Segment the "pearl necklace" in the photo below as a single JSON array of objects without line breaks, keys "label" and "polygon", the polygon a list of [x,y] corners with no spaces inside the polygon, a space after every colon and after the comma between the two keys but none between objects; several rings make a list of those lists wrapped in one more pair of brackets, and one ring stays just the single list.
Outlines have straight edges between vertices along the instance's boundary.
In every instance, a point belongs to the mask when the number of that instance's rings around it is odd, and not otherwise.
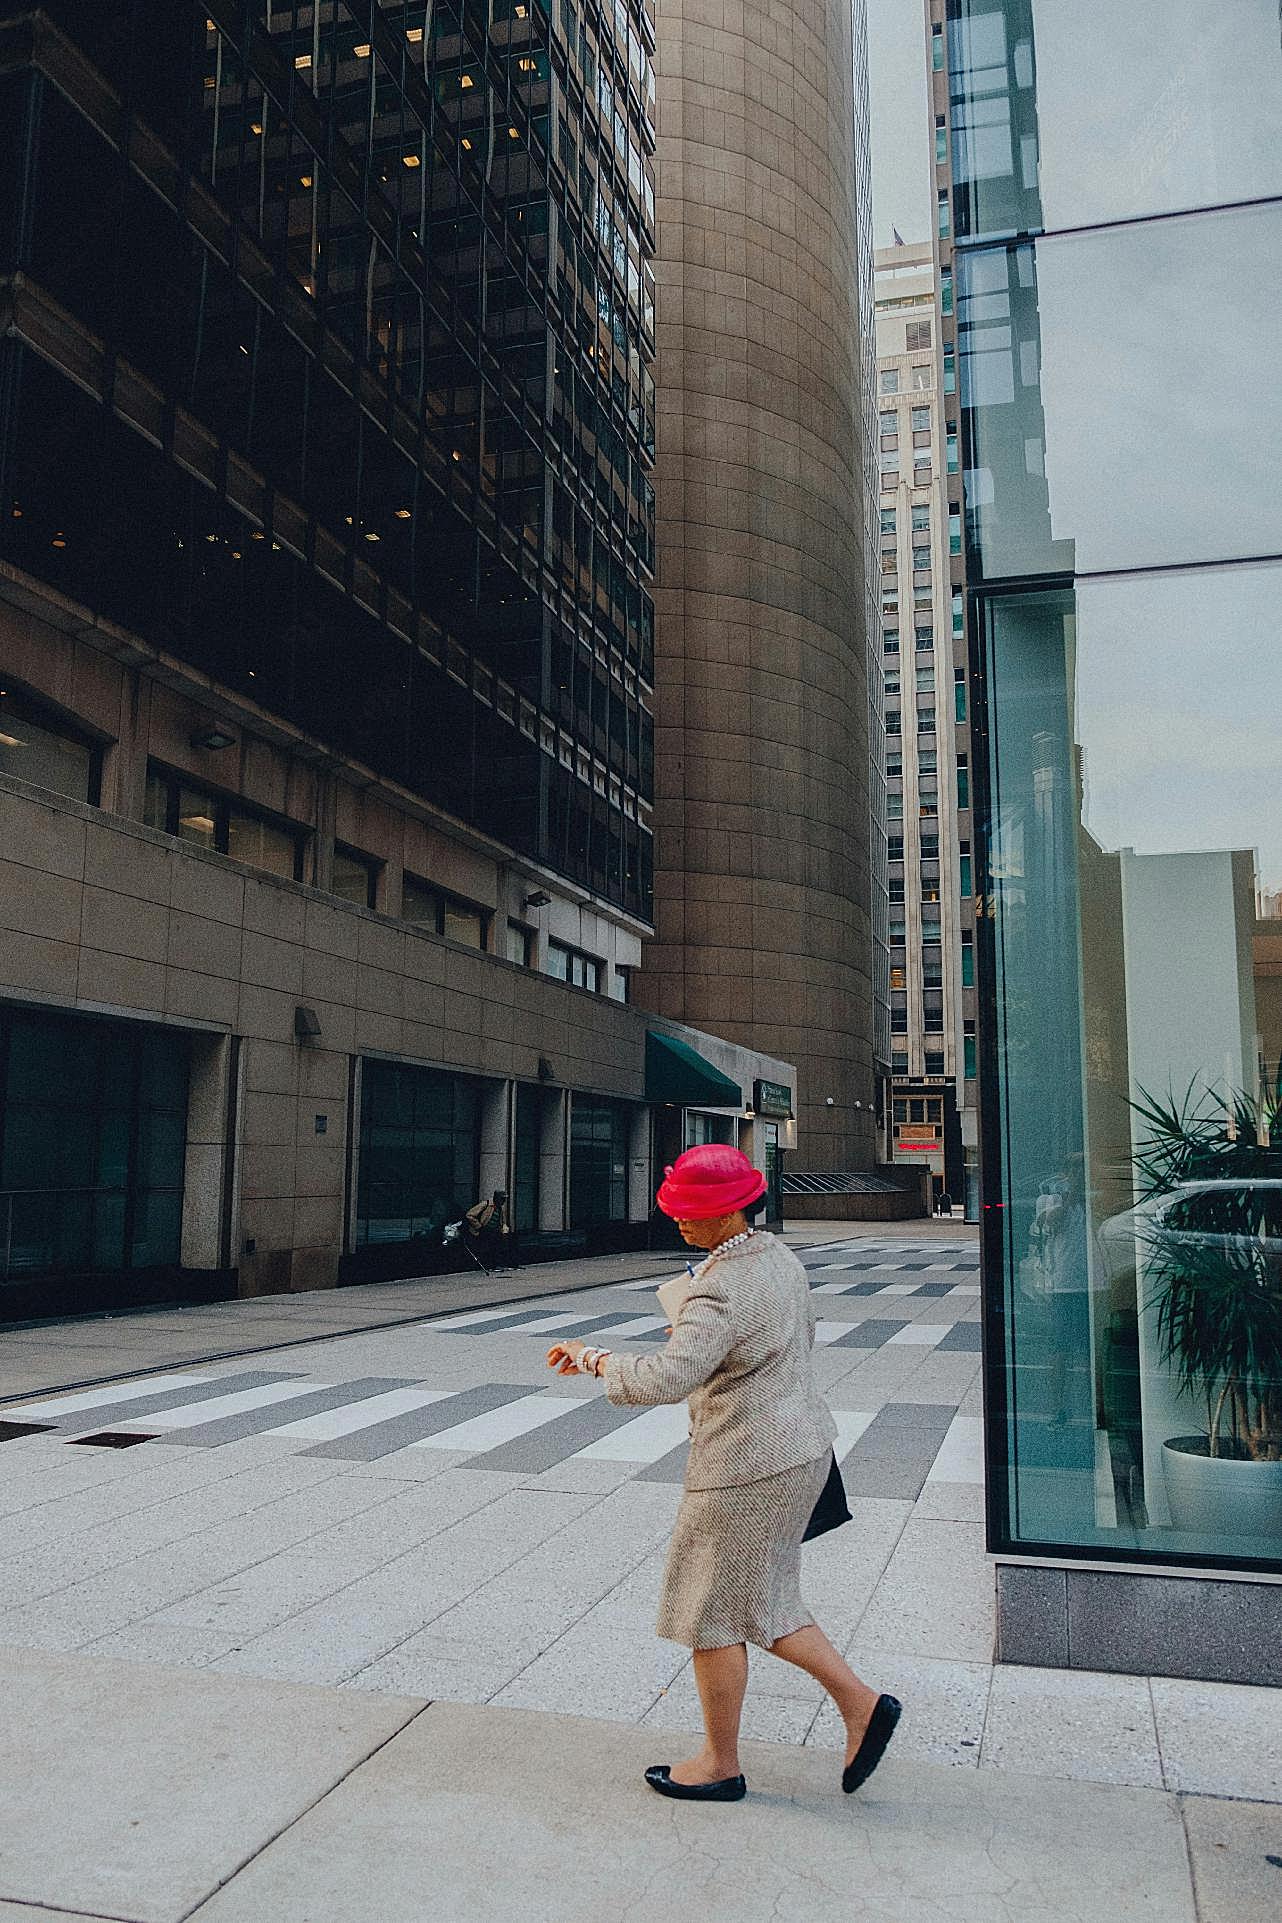
[{"label": "pearl necklace", "polygon": [[757,1231],[750,1228],[724,1241],[706,1255],[700,1267],[706,1266],[713,1260],[737,1246],[745,1243],[754,1237]]}]

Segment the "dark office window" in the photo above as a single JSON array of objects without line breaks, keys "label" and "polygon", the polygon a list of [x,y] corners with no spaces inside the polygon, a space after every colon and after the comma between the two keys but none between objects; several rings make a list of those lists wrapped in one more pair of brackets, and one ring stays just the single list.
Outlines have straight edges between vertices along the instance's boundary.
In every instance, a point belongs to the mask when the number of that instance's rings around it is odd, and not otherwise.
[{"label": "dark office window", "polygon": [[546,972],[553,977],[568,984],[595,992],[599,992],[602,963],[596,958],[556,941],[549,941],[547,949]]},{"label": "dark office window", "polygon": [[180,1260],[188,1094],[188,1038],[172,1031],[0,1009],[0,1282],[45,1273],[139,1269],[174,1264]]},{"label": "dark office window", "polygon": [[945,1072],[945,1057],[943,1052],[927,1050],[924,1054],[924,1073],[928,1076],[942,1076]]},{"label": "dark office window", "polygon": [[632,1110],[623,1102],[576,1093],[572,1098],[570,1154],[570,1221],[573,1228],[626,1220],[628,1213],[628,1157]]},{"label": "dark office window", "polygon": [[44,703],[10,686],[0,671],[0,773],[96,806],[99,798],[101,752],[96,744]]},{"label": "dark office window", "polygon": [[446,1223],[457,1220],[477,1200],[479,1183],[480,1085],[462,1076],[401,1064],[366,1059],[362,1069],[356,1236],[359,1246],[421,1238],[436,1244]]},{"label": "dark office window", "polygon": [[535,962],[537,938],[535,930],[510,918],[507,923],[506,940],[506,957],[509,961],[526,968],[532,968]]},{"label": "dark office window", "polygon": [[551,1099],[543,1089],[533,1084],[519,1084],[516,1089],[515,1110],[515,1148],[511,1216],[513,1229],[518,1233],[529,1233],[538,1229],[543,1120],[547,1101]]},{"label": "dark office window", "polygon": [[377,887],[380,864],[377,859],[337,843],[334,850],[331,892],[343,899],[372,910],[377,907]]},{"label": "dark office window", "polygon": [[454,895],[406,872],[403,879],[401,920],[425,927],[439,936],[466,946],[482,950],[486,949],[490,914],[486,908]]},{"label": "dark office window", "polygon": [[145,811],[147,825],[262,871],[300,881],[307,830],[230,797],[194,784],[188,777],[153,763],[148,768]]}]

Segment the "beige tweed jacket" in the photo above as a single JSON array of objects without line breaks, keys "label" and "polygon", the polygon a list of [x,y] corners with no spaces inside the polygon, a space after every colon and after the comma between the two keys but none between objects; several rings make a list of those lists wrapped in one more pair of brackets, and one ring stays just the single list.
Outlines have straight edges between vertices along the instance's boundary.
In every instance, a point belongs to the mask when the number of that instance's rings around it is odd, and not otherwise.
[{"label": "beige tweed jacket", "polygon": [[690,1401],[691,1448],[685,1483],[688,1489],[729,1488],[775,1476],[823,1456],[831,1446],[836,1428],[815,1383],[812,1366],[814,1315],[807,1277],[797,1257],[775,1235],[760,1232],[721,1255],[714,1253],[698,1269],[664,1350],[644,1356],[611,1354],[602,1372],[610,1402],[621,1405],[650,1405]]}]

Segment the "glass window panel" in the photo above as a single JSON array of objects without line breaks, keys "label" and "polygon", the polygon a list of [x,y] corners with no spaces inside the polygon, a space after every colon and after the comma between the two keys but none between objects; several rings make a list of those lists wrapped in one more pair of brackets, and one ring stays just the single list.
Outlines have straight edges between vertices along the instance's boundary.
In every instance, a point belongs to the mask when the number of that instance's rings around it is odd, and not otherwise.
[{"label": "glass window panel", "polygon": [[447,939],[478,949],[484,948],[485,918],[482,912],[447,898],[445,903],[443,933]]},{"label": "glass window panel", "polygon": [[535,931],[517,922],[509,920],[506,929],[506,959],[523,967],[533,967],[536,941]]},{"label": "glass window panel", "polygon": [[149,769],[147,775],[144,806],[144,821],[147,826],[162,832],[168,832],[168,812],[170,783],[154,769]]},{"label": "glass window panel", "polygon": [[336,846],[334,851],[331,890],[337,896],[363,907],[373,908],[375,904],[375,890],[377,865],[372,859]]},{"label": "glass window panel", "polygon": [[1014,249],[982,250],[960,257],[959,323],[973,463],[967,475],[968,545],[972,560],[989,579],[1050,572],[1077,573],[1275,553],[1282,544],[1282,493],[1276,485],[1274,450],[1282,436],[1282,383],[1260,377],[1275,361],[1277,317],[1282,308],[1282,206],[1274,205],[1052,239]]},{"label": "glass window panel", "polygon": [[86,744],[66,734],[51,715],[0,686],[0,773],[85,802],[95,801],[95,752]]},{"label": "glass window panel", "polygon": [[[141,1042],[140,1081],[140,1099],[145,1107],[185,1118],[188,1105],[189,1047],[187,1038],[145,1030]],[[115,1077],[112,1054],[109,1048],[104,1063],[104,1074],[109,1087]],[[127,1048],[132,1044],[132,1038],[117,1032],[108,1040]]]},{"label": "glass window panel", "polygon": [[570,1219],[572,1225],[578,1227],[628,1219],[627,1172],[631,1110],[625,1103],[575,1094],[572,1103],[570,1157]]},{"label": "glass window panel", "polygon": [[[154,1189],[140,1195],[135,1206],[132,1245],[128,1257],[133,1267],[158,1266],[175,1259],[181,1240],[182,1195],[179,1189]],[[101,1227],[103,1213],[100,1203],[99,1222]]]},{"label": "glass window panel", "polygon": [[366,1060],[362,1066],[361,1132],[357,1206],[357,1241],[362,1245],[410,1240],[415,1235],[437,1241],[446,1223],[458,1219],[477,1198],[479,1141],[478,1108],[475,1087],[463,1079],[436,1071]]},{"label": "glass window panel", "polygon": [[[148,1242],[147,1262],[172,1263],[179,1259],[187,1102],[187,1038],[130,1026],[16,1014],[0,1018],[0,1060],[7,1058],[6,1082],[0,1093],[5,1142],[0,1188],[10,1191],[3,1212],[14,1211],[8,1272],[38,1273],[65,1268],[115,1269],[130,1261],[124,1240],[131,1211],[141,1220],[157,1182],[172,1192],[163,1220]],[[29,1071],[42,1063],[44,1076],[37,1087]]]},{"label": "glass window panel", "polygon": [[[123,1194],[115,1193],[95,1196],[89,1208],[92,1241],[88,1253],[89,1265],[101,1271],[125,1267],[125,1234],[126,1202]],[[181,1211],[181,1196],[176,1201],[179,1215]],[[58,1207],[64,1206],[60,1198]]]},{"label": "glass window panel", "polygon": [[212,796],[182,786],[179,790],[177,831],[179,838],[209,849],[216,848],[217,832],[217,805]]},{"label": "glass window panel", "polygon": [[295,834],[254,816],[243,814],[234,809],[229,813],[227,831],[227,853],[231,858],[268,872],[291,879],[295,877],[299,842]]},{"label": "glass window panel", "polygon": [[422,924],[439,933],[442,925],[442,905],[439,892],[428,884],[407,873],[403,879],[401,918],[407,921]]},{"label": "glass window panel", "polygon": [[959,0],[949,34],[957,233],[979,235],[1032,232],[1259,198],[1282,191],[1282,59],[1274,0],[1234,0],[1234,5],[1208,8],[1201,0],[1150,0],[1119,9],[1106,0],[1081,0],[1071,8],[1056,0]]},{"label": "glass window panel", "polygon": [[1282,1431],[1282,1253],[1262,1199],[1282,1193],[1282,824],[1276,718],[1282,710],[1282,651],[1275,645],[1282,567],[1272,565],[1079,584],[1077,591],[991,599],[983,610],[994,727],[992,888],[1002,1057],[995,1080],[1010,1181],[1002,1216],[1009,1342],[1006,1446],[1011,1466],[1009,1538],[1249,1563],[1278,1557],[1278,1508],[1258,1476]]}]

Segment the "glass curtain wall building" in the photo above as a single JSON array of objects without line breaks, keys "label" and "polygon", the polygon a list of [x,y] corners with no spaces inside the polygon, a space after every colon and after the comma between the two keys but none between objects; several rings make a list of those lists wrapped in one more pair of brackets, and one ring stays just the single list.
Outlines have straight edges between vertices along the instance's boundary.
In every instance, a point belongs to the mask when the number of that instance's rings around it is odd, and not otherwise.
[{"label": "glass curtain wall building", "polygon": [[1277,1574],[1282,1566],[1282,575],[1277,317],[1282,305],[1282,62],[1275,0],[1064,7],[1053,0],[947,0],[946,27],[954,252],[968,562],[979,713],[981,1006],[992,1546],[999,1551]]},{"label": "glass curtain wall building", "polygon": [[16,190],[3,195],[0,272],[11,280],[7,336],[0,351],[0,553],[26,573],[329,745],[643,920],[651,913],[653,446],[653,24],[640,0],[581,6],[570,0],[454,0],[240,0],[95,8],[60,0],[38,9],[0,3],[0,169]]}]

